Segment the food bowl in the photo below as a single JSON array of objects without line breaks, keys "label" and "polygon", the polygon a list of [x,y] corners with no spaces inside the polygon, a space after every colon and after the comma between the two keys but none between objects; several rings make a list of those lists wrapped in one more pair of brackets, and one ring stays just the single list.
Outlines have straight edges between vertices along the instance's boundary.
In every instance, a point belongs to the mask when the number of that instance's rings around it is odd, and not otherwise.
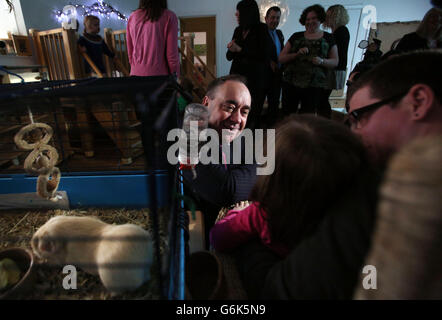
[{"label": "food bowl", "polygon": [[188,293],[189,298],[195,300],[220,300],[225,298],[226,294],[226,286],[223,273],[223,266],[217,256],[211,252],[207,251],[199,251],[191,254],[187,262],[186,271],[186,281]]},{"label": "food bowl", "polygon": [[11,248],[0,251],[0,261],[6,258],[8,258],[14,261],[20,270],[20,280],[14,285],[5,291],[0,291],[0,300],[7,299],[15,299],[24,297],[32,288],[35,280],[34,263],[34,258],[32,253],[30,250],[21,248]]}]

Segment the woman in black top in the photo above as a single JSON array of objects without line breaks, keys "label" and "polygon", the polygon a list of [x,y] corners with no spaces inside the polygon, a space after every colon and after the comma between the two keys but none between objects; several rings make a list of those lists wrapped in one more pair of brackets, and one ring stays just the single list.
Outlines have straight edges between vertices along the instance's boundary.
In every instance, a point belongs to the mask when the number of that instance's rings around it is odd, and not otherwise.
[{"label": "woman in black top", "polygon": [[427,49],[442,48],[442,9],[432,8],[427,12],[419,26],[416,32],[414,32],[407,34],[401,39],[396,48],[396,50],[400,52],[404,52],[422,49]]},{"label": "woman in black top", "polygon": [[344,88],[345,82],[347,63],[348,49],[350,38],[350,34],[348,29],[346,26],[349,21],[349,17],[346,9],[341,5],[334,5],[329,7],[326,13],[326,20],[323,26],[330,28],[332,31],[333,36],[338,49],[339,62],[335,70],[335,78],[332,84],[332,89],[340,90]]},{"label": "woman in black top", "polygon": [[255,127],[259,125],[259,118],[261,114],[265,97],[264,90],[266,87],[265,67],[267,66],[266,61],[266,36],[267,28],[266,24],[260,22],[259,9],[255,0],[242,0],[237,5],[236,17],[239,25],[235,30],[231,41],[227,46],[228,50],[226,54],[227,60],[232,61],[230,74],[239,74],[245,77],[251,94],[252,100],[251,112],[247,123],[249,127]]}]

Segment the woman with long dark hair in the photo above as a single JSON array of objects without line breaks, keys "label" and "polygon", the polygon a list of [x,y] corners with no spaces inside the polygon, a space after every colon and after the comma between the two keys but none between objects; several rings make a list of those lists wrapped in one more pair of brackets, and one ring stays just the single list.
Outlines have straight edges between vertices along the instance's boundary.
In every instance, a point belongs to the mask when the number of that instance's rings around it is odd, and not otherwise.
[{"label": "woman with long dark hair", "polygon": [[252,106],[248,121],[248,126],[253,127],[258,125],[265,97],[264,90],[266,87],[265,67],[269,64],[266,64],[266,36],[267,28],[266,24],[260,22],[259,8],[255,0],[243,0],[237,3],[236,17],[239,25],[235,30],[231,41],[227,46],[228,50],[226,54],[227,60],[232,61],[230,74],[239,74],[245,77],[247,81],[247,85],[250,91],[252,99]]},{"label": "woman with long dark hair", "polygon": [[180,67],[178,51],[178,20],[175,13],[167,9],[167,0],[140,0],[138,9],[132,13],[128,20],[127,29],[127,48],[129,61],[131,66],[131,70],[130,74],[133,76],[150,76],[175,74],[180,76]]}]

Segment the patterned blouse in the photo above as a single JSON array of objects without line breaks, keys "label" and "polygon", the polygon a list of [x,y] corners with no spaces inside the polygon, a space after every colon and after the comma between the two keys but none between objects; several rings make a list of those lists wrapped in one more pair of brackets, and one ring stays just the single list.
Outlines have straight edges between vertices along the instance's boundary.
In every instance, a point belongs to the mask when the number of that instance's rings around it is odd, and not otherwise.
[{"label": "patterned blouse", "polygon": [[318,39],[308,39],[304,37],[304,32],[297,32],[292,35],[289,40],[291,47],[290,53],[296,53],[300,48],[307,47],[309,50],[307,55],[300,55],[286,65],[283,77],[285,81],[290,83],[295,86],[300,88],[317,87],[328,89],[330,86],[330,82],[331,70],[323,66],[312,64],[312,58],[317,56],[324,59],[328,58],[330,50],[335,44],[333,36],[327,32],[323,32],[323,37]]}]

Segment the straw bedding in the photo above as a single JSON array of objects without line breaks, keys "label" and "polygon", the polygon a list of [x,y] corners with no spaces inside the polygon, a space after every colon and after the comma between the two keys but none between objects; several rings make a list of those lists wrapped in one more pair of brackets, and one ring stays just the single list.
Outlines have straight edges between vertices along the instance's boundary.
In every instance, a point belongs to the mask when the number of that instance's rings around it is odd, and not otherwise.
[{"label": "straw bedding", "polygon": [[[31,249],[30,240],[35,231],[52,217],[60,215],[79,216],[94,216],[107,223],[114,224],[122,224],[129,223],[138,225],[147,230],[152,232],[152,223],[149,217],[148,209],[133,210],[123,209],[99,209],[95,208],[80,210],[49,210],[33,211],[13,210],[0,212],[0,250],[15,247]],[[62,267],[46,266],[37,261],[35,290],[21,299],[81,299],[85,300],[106,299],[159,299],[158,286],[159,278],[155,261],[151,270],[151,279],[135,291],[118,296],[112,297],[102,284],[98,276],[88,274],[77,268],[77,290],[64,290],[62,284],[65,276],[62,272]],[[168,209],[161,209],[159,215],[160,254],[164,254],[166,247],[167,226],[168,222]]]}]

